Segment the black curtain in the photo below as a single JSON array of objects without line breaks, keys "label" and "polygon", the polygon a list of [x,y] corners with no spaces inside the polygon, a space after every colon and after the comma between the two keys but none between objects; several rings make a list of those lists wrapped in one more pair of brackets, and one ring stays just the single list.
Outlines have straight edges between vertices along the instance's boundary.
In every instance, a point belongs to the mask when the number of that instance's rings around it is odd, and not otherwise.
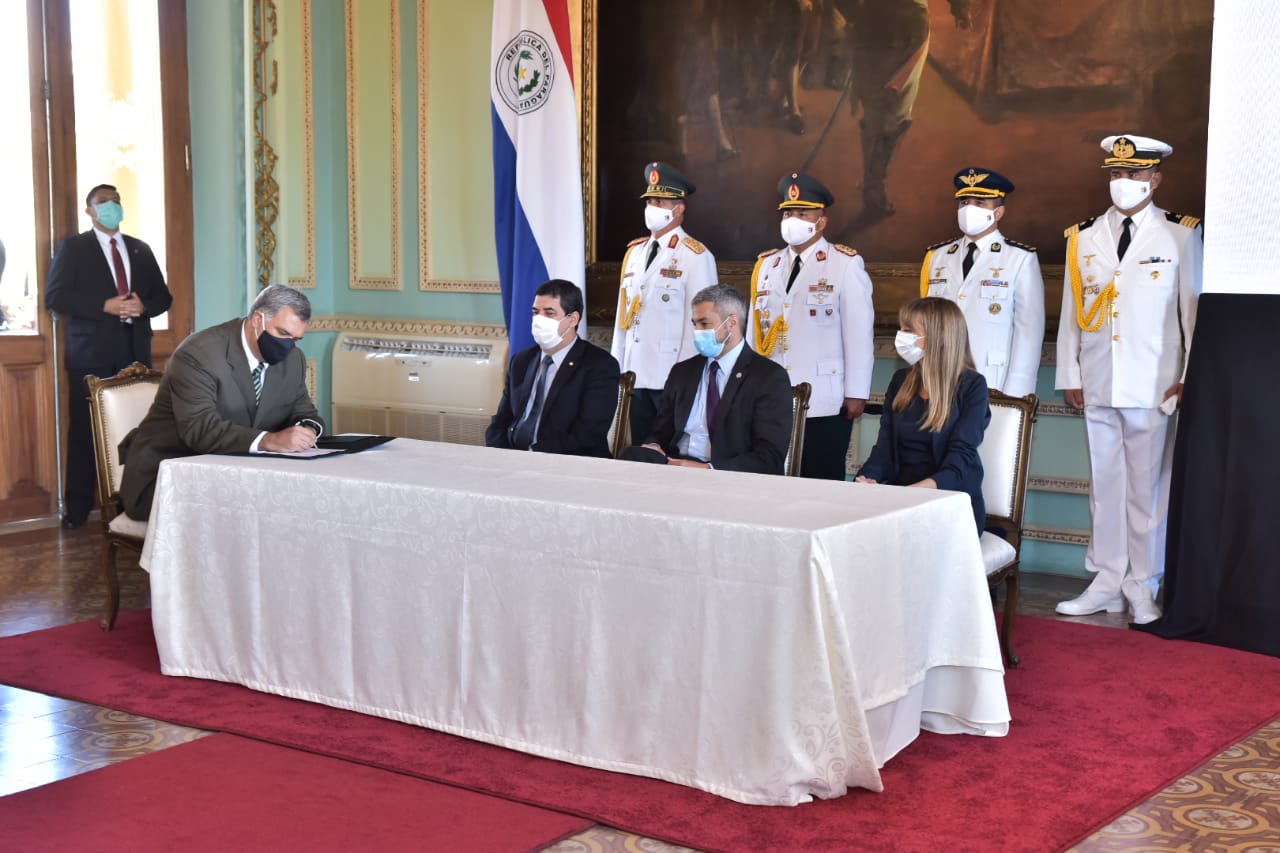
[{"label": "black curtain", "polygon": [[1280,295],[1208,294],[1201,296],[1175,443],[1169,511],[1163,618],[1140,628],[1166,638],[1188,639],[1280,656]]}]

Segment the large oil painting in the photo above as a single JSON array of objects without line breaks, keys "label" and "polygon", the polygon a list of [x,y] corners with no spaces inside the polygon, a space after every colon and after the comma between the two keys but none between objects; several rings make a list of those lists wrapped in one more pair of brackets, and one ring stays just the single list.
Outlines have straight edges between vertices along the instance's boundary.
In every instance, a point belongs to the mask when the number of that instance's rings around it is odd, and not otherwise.
[{"label": "large oil painting", "polygon": [[[1157,202],[1166,209],[1202,214],[1213,0],[863,0],[599,0],[595,10],[592,169],[595,217],[591,225],[598,273],[619,260],[628,241],[643,234],[642,168],[650,159],[672,162],[698,186],[685,222],[687,230],[710,247],[731,281],[758,252],[780,245],[775,187],[782,174],[802,169],[824,182],[836,197],[827,235],[861,251],[877,281],[897,278],[905,293],[926,246],[957,235],[951,179],[958,168],[976,165],[1004,173],[1016,184],[1002,228],[1007,237],[1040,247],[1043,266],[1062,264],[1064,227],[1104,210],[1109,203],[1098,140],[1115,132],[1161,137],[1174,146]],[[878,312],[891,309],[877,296]]]}]

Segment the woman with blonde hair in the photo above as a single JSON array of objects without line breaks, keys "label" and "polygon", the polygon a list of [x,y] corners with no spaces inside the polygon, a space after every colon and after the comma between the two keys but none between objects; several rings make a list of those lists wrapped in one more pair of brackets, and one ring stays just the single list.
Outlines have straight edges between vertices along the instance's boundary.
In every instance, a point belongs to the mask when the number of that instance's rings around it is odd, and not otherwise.
[{"label": "woman with blonde hair", "polygon": [[877,443],[855,481],[968,492],[979,534],[984,528],[985,508],[982,496],[982,466],[977,452],[990,418],[987,382],[976,369],[970,350],[965,316],[951,300],[933,297],[913,300],[900,310],[900,328],[894,343],[899,354],[910,366],[895,373],[888,386]]}]

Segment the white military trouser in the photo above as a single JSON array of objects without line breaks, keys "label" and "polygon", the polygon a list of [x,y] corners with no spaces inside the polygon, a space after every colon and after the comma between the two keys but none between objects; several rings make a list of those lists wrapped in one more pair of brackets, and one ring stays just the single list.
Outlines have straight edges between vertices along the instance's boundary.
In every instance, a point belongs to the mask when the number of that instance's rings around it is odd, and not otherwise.
[{"label": "white military trouser", "polygon": [[[1172,454],[1172,419],[1157,409],[1086,406],[1084,413],[1091,472],[1090,504],[1092,520],[1092,534],[1086,557],[1086,569],[1097,574],[1089,590],[1108,597],[1121,594],[1124,585],[1137,594],[1139,585],[1145,583],[1154,597],[1164,570],[1166,521]],[[1126,581],[1126,570],[1131,566],[1132,572]]]}]

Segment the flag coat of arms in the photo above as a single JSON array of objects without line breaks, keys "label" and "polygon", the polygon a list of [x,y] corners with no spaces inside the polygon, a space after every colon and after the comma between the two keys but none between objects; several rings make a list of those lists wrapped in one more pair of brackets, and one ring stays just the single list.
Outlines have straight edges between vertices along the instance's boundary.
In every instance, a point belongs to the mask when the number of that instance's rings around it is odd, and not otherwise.
[{"label": "flag coat of arms", "polygon": [[[495,0],[492,35],[492,72],[491,83],[496,243],[504,312],[512,355],[533,345],[529,323],[535,288],[550,278],[568,279],[585,292],[585,254],[578,126],[571,62],[568,0]],[[585,318],[579,329],[585,334]]]}]

